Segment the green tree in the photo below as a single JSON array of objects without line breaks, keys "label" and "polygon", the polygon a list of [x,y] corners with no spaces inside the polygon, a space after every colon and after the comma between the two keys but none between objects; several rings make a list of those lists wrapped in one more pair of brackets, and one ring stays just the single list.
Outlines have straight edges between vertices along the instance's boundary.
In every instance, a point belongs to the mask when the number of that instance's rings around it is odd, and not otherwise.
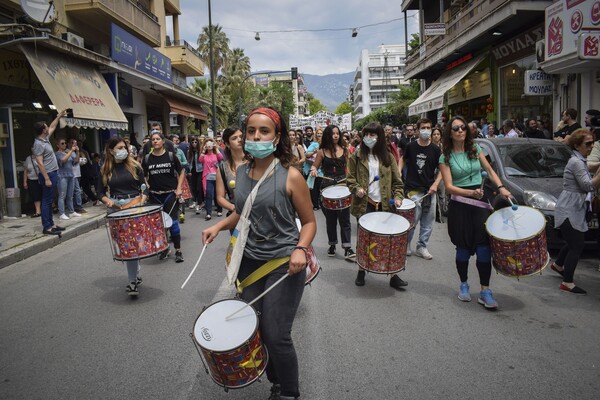
[{"label": "green tree", "polygon": [[[229,40],[224,31],[223,33],[222,27],[218,25],[212,25],[213,41],[213,59],[214,75],[218,77],[218,72],[224,65],[230,51],[229,48]],[[202,28],[202,32],[198,37],[197,42],[198,50],[202,60],[206,66],[210,66],[210,33],[208,25]]]},{"label": "green tree", "polygon": [[420,87],[420,80],[411,80],[409,85],[400,85],[400,90],[392,95],[392,102],[387,107],[388,111],[395,117],[394,124],[398,126],[404,123],[414,122],[418,119],[416,116],[408,117],[408,109],[411,103],[415,101],[419,97]]},{"label": "green tree", "polygon": [[[231,111],[232,107],[230,99],[222,94],[223,90],[223,85],[222,87],[217,80],[215,83],[215,104],[218,122],[221,127],[227,126],[229,123],[228,117]],[[187,90],[196,95],[205,99],[211,99],[211,89],[209,81],[206,79],[195,78]],[[212,108],[207,106],[208,118],[209,122],[212,118]]]},{"label": "green tree", "polygon": [[288,116],[294,112],[293,94],[290,84],[279,82],[273,82],[267,87],[259,86],[252,88],[250,98],[244,103],[243,112],[246,116],[250,110],[257,107],[271,107],[279,111],[287,120]]},{"label": "green tree", "polygon": [[410,56],[419,49],[420,45],[420,37],[418,33],[413,33],[410,40],[409,41],[409,49],[407,53],[407,58]]},{"label": "green tree", "polygon": [[313,98],[309,100],[309,111],[310,115],[313,115],[320,111],[326,111],[327,107],[323,104],[322,104],[320,100],[313,97]]},{"label": "green tree", "polygon": [[344,114],[351,113],[353,112],[353,108],[351,104],[347,101],[344,101],[338,105],[335,111],[335,114]]}]

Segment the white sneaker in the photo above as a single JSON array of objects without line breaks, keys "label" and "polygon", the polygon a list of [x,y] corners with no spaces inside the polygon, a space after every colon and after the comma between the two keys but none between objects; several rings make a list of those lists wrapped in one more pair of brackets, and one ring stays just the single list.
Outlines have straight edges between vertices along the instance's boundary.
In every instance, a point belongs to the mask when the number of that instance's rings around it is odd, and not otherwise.
[{"label": "white sneaker", "polygon": [[81,217],[81,214],[80,214],[76,212],[72,212],[70,215],[70,216],[75,217]]},{"label": "white sneaker", "polygon": [[412,255],[412,251],[410,247],[407,248],[407,252],[406,254],[407,256],[411,256]]},{"label": "white sneaker", "polygon": [[197,202],[193,202],[189,207],[191,209],[195,209],[197,204],[195,203]]},{"label": "white sneaker", "polygon": [[70,218],[65,214],[61,214],[59,218],[61,220],[69,220]]},{"label": "white sneaker", "polygon": [[420,248],[418,246],[415,252],[415,255],[419,257],[423,258],[427,260],[431,260],[433,258],[432,256],[427,249],[428,248]]}]

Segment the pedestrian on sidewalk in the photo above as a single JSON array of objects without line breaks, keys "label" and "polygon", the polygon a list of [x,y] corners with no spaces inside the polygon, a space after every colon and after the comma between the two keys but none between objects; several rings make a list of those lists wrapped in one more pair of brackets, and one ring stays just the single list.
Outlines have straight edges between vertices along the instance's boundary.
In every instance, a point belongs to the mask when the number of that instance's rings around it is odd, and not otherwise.
[{"label": "pedestrian on sidewalk", "polygon": [[[59,165],[58,173],[59,179],[59,184],[58,207],[60,220],[68,220],[73,217],[78,217],[82,216],[74,210],[74,175],[73,166],[79,163],[78,149],[76,145],[68,149],[68,139],[63,137],[58,139],[57,146],[57,150],[55,154]],[[65,202],[67,208],[65,209]]]},{"label": "pedestrian on sidewalk", "polygon": [[[140,204],[144,204],[146,200],[146,196],[142,191],[142,184],[144,184],[144,173],[140,164],[136,161],[134,157],[130,157],[127,145],[123,139],[119,137],[113,137],[108,142],[105,149],[104,163],[102,164],[100,183],[101,182],[99,195],[100,199],[108,208],[108,214],[119,210],[122,202],[130,202],[142,196]],[[128,277],[128,284],[126,287],[126,293],[131,296],[136,296],[139,294],[138,287],[142,283],[142,279],[140,275],[140,264],[138,259],[125,261]]]},{"label": "pedestrian on sidewalk", "polygon": [[39,171],[38,175],[39,183],[42,188],[41,213],[42,218],[43,234],[49,234],[59,235],[65,229],[54,224],[52,213],[52,203],[59,183],[58,172],[59,167],[56,156],[49,141],[50,136],[54,133],[58,125],[60,119],[67,114],[66,110],[62,110],[49,126],[44,122],[38,122],[34,124],[34,130],[37,136],[34,142],[33,151],[33,155]]},{"label": "pedestrian on sidewalk", "polygon": [[489,309],[496,309],[498,306],[489,287],[491,272],[491,254],[489,238],[485,228],[485,222],[491,213],[492,208],[482,189],[482,178],[481,173],[482,167],[487,173],[489,178],[497,187],[500,194],[508,200],[512,195],[502,184],[500,179],[491,167],[480,147],[474,142],[474,138],[469,132],[467,123],[463,117],[458,116],[453,118],[447,126],[442,141],[442,154],[439,161],[439,167],[442,174],[447,193],[452,196],[448,206],[448,231],[451,241],[456,247],[456,267],[461,282],[458,297],[461,301],[471,301],[468,280],[468,266],[470,257],[476,253],[476,264],[479,274],[481,289],[478,302]]},{"label": "pedestrian on sidewalk", "polygon": [[77,162],[73,163],[73,194],[74,209],[76,213],[80,214],[87,213],[82,204],[82,191],[80,181],[82,175],[81,170],[81,163],[82,157],[81,148],[78,143],[77,139],[70,139],[68,143],[69,149],[76,149],[75,154]]},{"label": "pedestrian on sidewalk", "polygon": [[34,204],[35,212],[31,217],[36,218],[41,216],[41,207],[42,189],[39,182],[38,175],[39,170],[36,165],[36,162],[32,160],[32,155],[29,155],[25,160],[24,164],[25,170],[23,176],[23,185],[24,189],[28,192],[30,198]]}]

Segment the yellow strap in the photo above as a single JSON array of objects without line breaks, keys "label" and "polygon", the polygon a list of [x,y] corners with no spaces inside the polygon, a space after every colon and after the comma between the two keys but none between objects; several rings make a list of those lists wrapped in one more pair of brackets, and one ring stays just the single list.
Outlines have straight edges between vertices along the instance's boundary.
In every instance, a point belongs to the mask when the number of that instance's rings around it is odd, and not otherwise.
[{"label": "yellow strap", "polygon": [[409,199],[414,196],[421,193],[421,191],[419,190],[414,190],[410,191],[407,195],[407,196]]},{"label": "yellow strap", "polygon": [[290,256],[286,256],[268,261],[259,268],[246,277],[242,282],[236,281],[237,293],[241,294],[245,288],[251,285],[264,277],[279,267],[290,261]]}]

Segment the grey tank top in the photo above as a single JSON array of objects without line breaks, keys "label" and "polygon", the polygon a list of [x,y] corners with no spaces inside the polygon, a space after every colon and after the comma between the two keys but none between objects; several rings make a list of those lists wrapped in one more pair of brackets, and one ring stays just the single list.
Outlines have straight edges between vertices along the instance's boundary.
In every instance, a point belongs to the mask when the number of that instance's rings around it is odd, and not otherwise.
[{"label": "grey tank top", "polygon": [[[296,213],[292,203],[286,192],[286,184],[289,170],[277,164],[274,173],[265,179],[259,189],[250,214],[250,220],[251,224],[245,249],[243,254],[250,259],[267,261],[274,258],[289,256],[299,240],[299,232],[295,220]],[[236,175],[235,200],[236,213],[241,214],[244,204],[250,193],[258,181],[249,178],[250,164],[238,167]]]}]

